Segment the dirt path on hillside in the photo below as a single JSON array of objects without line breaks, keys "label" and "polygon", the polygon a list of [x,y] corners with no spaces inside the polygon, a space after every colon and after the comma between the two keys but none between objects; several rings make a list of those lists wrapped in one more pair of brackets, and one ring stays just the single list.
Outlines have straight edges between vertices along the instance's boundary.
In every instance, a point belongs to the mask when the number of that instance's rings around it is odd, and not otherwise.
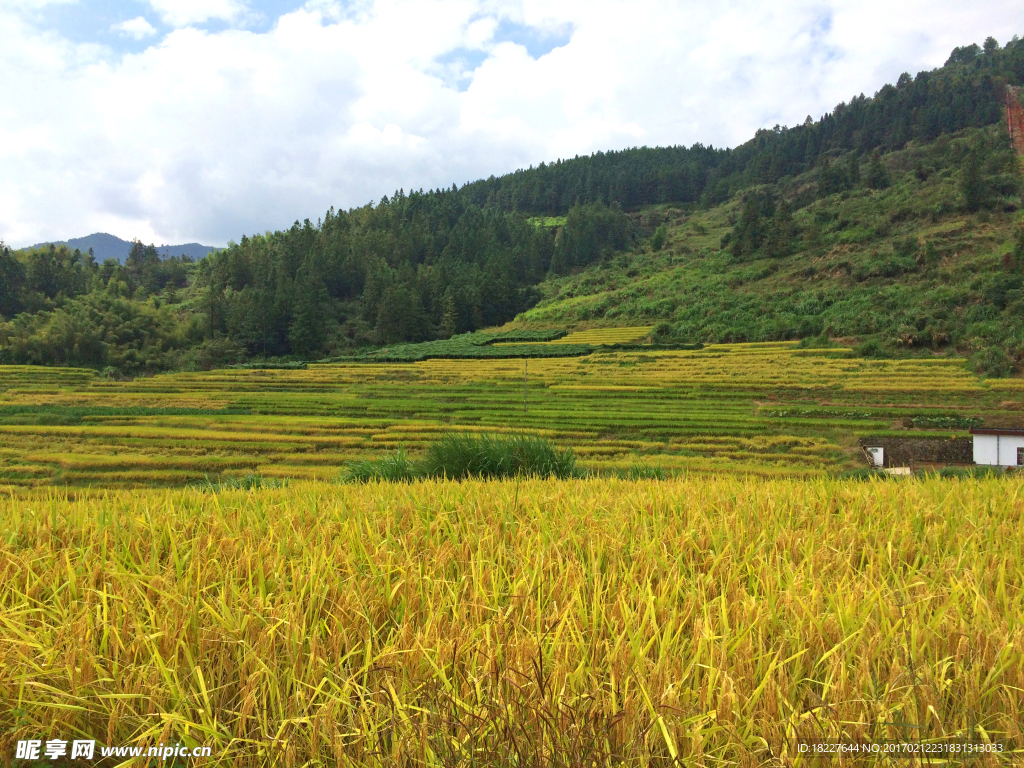
[{"label": "dirt path on hillside", "polygon": [[1024,156],[1024,109],[1021,102],[1021,87],[1007,86],[1006,93],[1006,102],[1007,122],[1012,145],[1019,156]]}]

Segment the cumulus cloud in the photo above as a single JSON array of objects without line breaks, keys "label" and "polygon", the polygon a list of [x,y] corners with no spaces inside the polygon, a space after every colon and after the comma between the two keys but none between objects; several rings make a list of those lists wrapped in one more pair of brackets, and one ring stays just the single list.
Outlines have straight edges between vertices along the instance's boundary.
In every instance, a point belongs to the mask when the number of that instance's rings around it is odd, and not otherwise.
[{"label": "cumulus cloud", "polygon": [[164,23],[177,27],[181,27],[206,22],[210,20],[235,21],[247,11],[245,4],[239,0],[149,0],[150,5],[160,16]]},{"label": "cumulus cloud", "polygon": [[126,36],[139,40],[154,35],[157,31],[144,17],[140,16],[133,19],[128,20],[112,25],[111,30]]},{"label": "cumulus cloud", "polygon": [[[17,245],[102,231],[159,242],[203,241],[214,245],[340,207],[365,204],[397,189],[444,187],[556,158],[639,145],[693,144],[736,145],[761,127],[802,122],[861,92],[870,94],[900,74],[941,65],[952,47],[994,35],[1004,41],[1012,35],[1013,1],[993,0],[966,8],[949,0],[913,0],[898,6],[876,0],[789,0],[771,5],[749,0],[659,2],[655,0],[369,0],[347,4],[318,0],[279,18],[265,33],[242,28],[247,7],[233,1],[150,0],[166,23],[178,28],[141,53],[120,54],[67,41],[15,12],[0,11],[0,69],[6,73],[5,97],[0,104],[0,237]],[[235,23],[216,33],[191,26],[215,18]],[[551,51],[535,42],[564,35]]]}]

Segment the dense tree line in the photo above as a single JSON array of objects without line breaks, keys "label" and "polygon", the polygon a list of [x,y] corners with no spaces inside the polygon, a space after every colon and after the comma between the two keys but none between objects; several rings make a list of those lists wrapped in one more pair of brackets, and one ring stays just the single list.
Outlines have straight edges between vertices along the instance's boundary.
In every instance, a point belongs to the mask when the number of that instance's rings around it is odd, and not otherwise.
[{"label": "dense tree line", "polygon": [[402,191],[376,205],[344,212],[330,211],[318,225],[296,223],[290,230],[248,238],[202,261],[195,280],[213,333],[222,333],[239,343],[251,354],[306,355],[351,343],[413,341],[449,335],[506,321],[535,301],[533,286],[544,277],[551,263],[556,233],[533,225],[525,216],[478,208],[455,191],[407,194]]},{"label": "dense tree line", "polygon": [[161,259],[155,248],[135,241],[125,266],[111,259],[97,265],[92,253],[51,245],[16,254],[0,243],[0,318],[9,318],[10,322],[0,322],[0,362],[87,366],[133,374],[179,366],[183,350],[203,342],[203,335],[188,327],[189,315],[181,309],[177,291],[187,288],[193,264],[188,257]]},{"label": "dense tree line", "polygon": [[[759,131],[752,140],[732,150],[704,146],[630,149],[565,160],[445,190],[398,192],[376,204],[346,211],[331,210],[315,225],[308,220],[283,231],[248,237],[196,263],[186,258],[161,259],[154,247],[135,242],[124,266],[110,260],[98,265],[91,254],[52,246],[16,253],[0,246],[0,357],[3,361],[89,365],[128,372],[220,364],[257,356],[321,356],[356,346],[438,338],[503,323],[538,300],[536,285],[549,275],[567,274],[629,245],[640,234],[627,213],[651,203],[714,204],[750,189],[728,246],[737,260],[788,255],[796,237],[790,202],[758,190],[785,177],[817,169],[818,193],[828,195],[862,186],[880,190],[891,182],[881,154],[918,140],[998,121],[1005,83],[1024,84],[1024,43],[1015,40],[1002,49],[990,39],[985,46],[958,47],[943,68],[885,86],[872,98],[858,97],[814,122]],[[979,210],[1006,191],[988,153],[981,148],[967,161],[961,182],[967,210]],[[561,226],[545,226],[541,215],[565,216]],[[663,226],[653,237],[654,248],[663,247],[667,232]]]}]

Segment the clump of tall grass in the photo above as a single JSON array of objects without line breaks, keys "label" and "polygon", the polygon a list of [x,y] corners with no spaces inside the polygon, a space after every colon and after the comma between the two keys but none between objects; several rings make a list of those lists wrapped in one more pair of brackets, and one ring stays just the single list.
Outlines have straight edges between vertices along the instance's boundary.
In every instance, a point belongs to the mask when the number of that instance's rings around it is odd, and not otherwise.
[{"label": "clump of tall grass", "polygon": [[418,478],[420,474],[414,462],[409,459],[403,447],[399,448],[393,455],[374,460],[363,460],[349,463],[339,479],[343,482],[368,482],[375,481],[408,482]]},{"label": "clump of tall grass", "polygon": [[548,440],[540,437],[525,435],[480,435],[450,434],[429,445],[420,463],[421,472],[428,477],[446,477],[452,479],[462,479],[470,477],[499,478],[530,476],[568,478],[577,474],[575,454],[570,447],[560,451]]},{"label": "clump of tall grass", "polygon": [[350,463],[340,477],[343,482],[359,482],[382,481],[406,482],[419,478],[465,479],[470,477],[499,479],[522,476],[567,478],[580,475],[572,448],[559,449],[545,438],[526,435],[475,435],[449,434],[429,445],[419,462],[410,460],[403,449],[399,449],[393,456]]}]

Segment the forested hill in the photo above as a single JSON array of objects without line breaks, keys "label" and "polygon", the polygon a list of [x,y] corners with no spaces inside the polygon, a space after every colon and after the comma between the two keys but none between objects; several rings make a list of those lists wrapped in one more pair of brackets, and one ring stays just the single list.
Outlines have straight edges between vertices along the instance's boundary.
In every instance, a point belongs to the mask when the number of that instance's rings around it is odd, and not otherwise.
[{"label": "forested hill", "polygon": [[[1019,207],[1018,170],[1009,168],[999,133],[1007,84],[1024,85],[1024,42],[1015,40],[1003,47],[992,41],[956,49],[942,68],[884,86],[873,98],[859,96],[820,119],[794,127],[759,131],[752,140],[731,150],[702,147],[639,148],[565,160],[445,190],[394,193],[377,204],[346,211],[330,211],[315,223],[307,220],[284,231],[249,237],[193,264],[186,260],[161,260],[157,249],[135,242],[125,265],[100,265],[79,250],[50,246],[25,252],[0,251],[0,354],[2,361],[96,366],[127,374],[178,367],[207,367],[259,356],[318,357],[368,345],[439,338],[508,321],[550,294],[551,282],[616,258],[629,260],[665,241],[666,230],[652,206],[675,206],[678,211],[708,211],[735,204],[751,190],[759,190],[734,228],[744,259],[783,258],[788,252],[777,243],[798,241],[806,207],[818,198],[880,189],[880,176],[898,171],[887,158],[908,146],[923,146],[950,134],[977,145],[974,150],[943,155],[944,173],[973,178],[936,217],[983,209],[1003,214]],[[792,326],[758,332],[767,338],[793,336]],[[737,246],[723,238],[721,253],[732,253]],[[711,329],[702,341],[716,341]]]},{"label": "forested hill", "polygon": [[638,148],[574,158],[468,184],[461,190],[475,205],[553,215],[564,214],[573,204],[590,202],[619,203],[626,211],[657,203],[719,203],[753,184],[766,184],[813,169],[822,159],[853,150],[859,154],[894,151],[913,141],[930,141],[945,133],[993,124],[1001,119],[1006,84],[1024,84],[1024,41],[1016,40],[1001,49],[991,37],[982,50],[977,44],[955,49],[942,69],[919,73],[915,78],[905,72],[895,85],[886,85],[873,97],[857,96],[815,122],[809,116],[803,125],[759,130],[753,139],[731,150],[701,147]]}]

